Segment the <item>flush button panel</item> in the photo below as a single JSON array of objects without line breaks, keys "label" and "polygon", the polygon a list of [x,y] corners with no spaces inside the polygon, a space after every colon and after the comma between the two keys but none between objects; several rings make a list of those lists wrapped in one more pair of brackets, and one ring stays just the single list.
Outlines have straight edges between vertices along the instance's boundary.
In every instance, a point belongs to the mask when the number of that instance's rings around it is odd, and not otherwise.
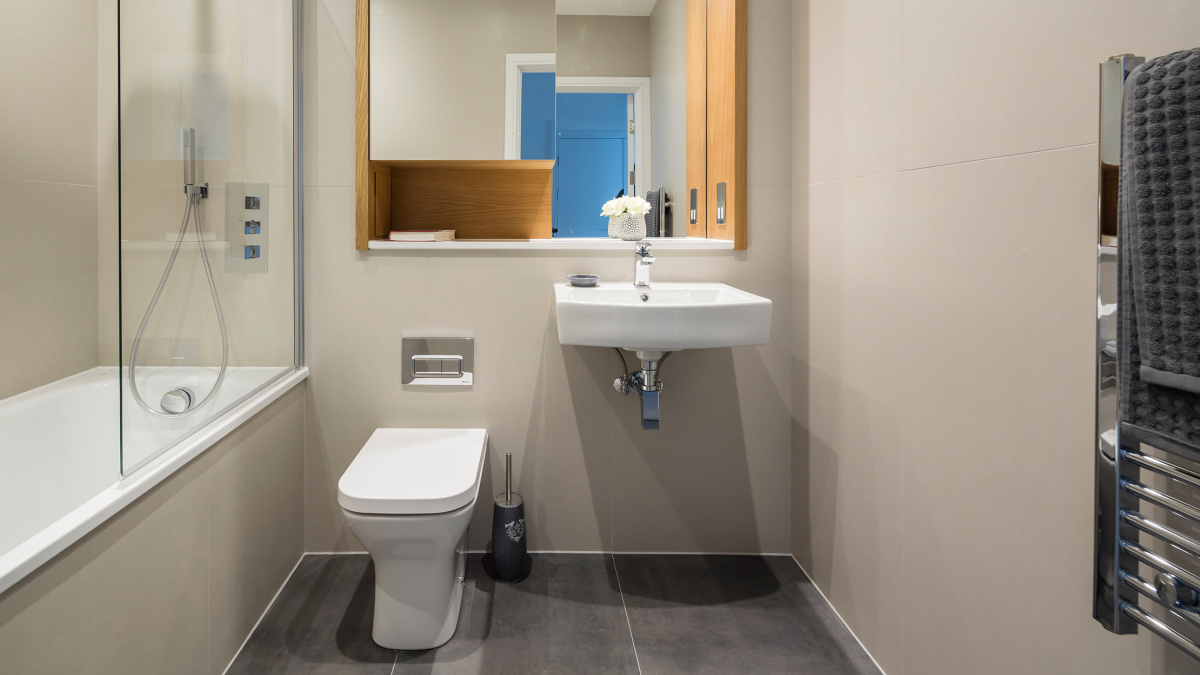
[{"label": "flush button panel", "polygon": [[406,385],[473,385],[473,338],[402,338],[402,383]]},{"label": "flush button panel", "polygon": [[225,185],[226,193],[226,235],[230,251],[226,258],[226,271],[233,273],[267,273],[268,244],[268,184],[230,183]]}]

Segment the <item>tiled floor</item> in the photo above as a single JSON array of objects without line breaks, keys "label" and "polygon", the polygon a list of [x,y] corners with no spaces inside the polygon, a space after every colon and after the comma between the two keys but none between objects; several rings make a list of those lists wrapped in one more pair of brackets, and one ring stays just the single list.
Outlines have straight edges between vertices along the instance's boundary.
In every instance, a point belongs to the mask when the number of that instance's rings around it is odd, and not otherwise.
[{"label": "tiled floor", "polygon": [[228,672],[233,674],[338,674],[357,675],[423,673],[732,673],[873,674],[879,672],[794,562],[788,557],[539,554],[529,578],[515,586],[494,583],[483,572],[479,555],[471,556],[457,633],[444,647],[424,652],[396,652],[376,647],[370,637],[373,596],[373,568],[367,555],[307,555]]}]

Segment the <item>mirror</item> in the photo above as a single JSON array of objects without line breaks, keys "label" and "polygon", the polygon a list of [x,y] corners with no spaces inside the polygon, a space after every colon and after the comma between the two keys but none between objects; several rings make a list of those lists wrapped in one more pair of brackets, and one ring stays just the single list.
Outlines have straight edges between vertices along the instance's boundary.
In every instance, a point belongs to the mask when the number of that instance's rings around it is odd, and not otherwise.
[{"label": "mirror", "polygon": [[370,0],[370,159],[376,160],[505,160],[505,128],[508,55],[548,54],[552,80],[555,27],[555,0]]},{"label": "mirror", "polygon": [[647,236],[686,236],[686,226],[675,227],[668,199],[683,196],[686,184],[687,25],[685,0],[652,0],[615,2],[602,0],[558,0],[556,27],[556,75],[554,236],[571,237],[607,237],[608,219],[600,215],[599,206],[619,195],[637,195],[652,203],[647,219]]},{"label": "mirror", "polygon": [[687,236],[685,214],[681,206],[676,217],[669,200],[685,203],[687,130],[687,0],[379,0],[370,0],[369,155],[373,161],[454,160],[553,160],[553,237],[607,237],[608,219],[600,214],[602,204],[619,195],[637,195],[651,201],[647,236]]}]

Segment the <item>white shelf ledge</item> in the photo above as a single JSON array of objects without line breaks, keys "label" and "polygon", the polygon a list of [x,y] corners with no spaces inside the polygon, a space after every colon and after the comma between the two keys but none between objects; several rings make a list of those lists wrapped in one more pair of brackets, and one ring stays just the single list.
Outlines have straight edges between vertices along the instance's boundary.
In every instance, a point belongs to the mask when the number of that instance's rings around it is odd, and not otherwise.
[{"label": "white shelf ledge", "polygon": [[[632,250],[634,242],[605,238],[580,238],[530,239],[463,239],[445,242],[398,242],[372,239],[368,244],[369,250],[398,250],[402,251],[425,250],[451,251],[490,250],[584,251]],[[652,250],[732,250],[734,241],[726,240],[686,237],[650,237],[644,240],[652,244]]]}]

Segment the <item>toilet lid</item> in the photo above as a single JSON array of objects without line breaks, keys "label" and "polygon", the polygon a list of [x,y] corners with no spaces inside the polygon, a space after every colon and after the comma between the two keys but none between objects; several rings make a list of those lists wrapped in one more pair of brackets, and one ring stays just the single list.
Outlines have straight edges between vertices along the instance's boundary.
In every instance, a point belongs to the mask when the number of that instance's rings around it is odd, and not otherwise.
[{"label": "toilet lid", "polygon": [[487,438],[486,429],[397,429],[385,428],[376,430],[339,480],[339,505],[350,511],[367,514],[402,515],[444,513],[466,506],[475,498],[480,483]]}]

